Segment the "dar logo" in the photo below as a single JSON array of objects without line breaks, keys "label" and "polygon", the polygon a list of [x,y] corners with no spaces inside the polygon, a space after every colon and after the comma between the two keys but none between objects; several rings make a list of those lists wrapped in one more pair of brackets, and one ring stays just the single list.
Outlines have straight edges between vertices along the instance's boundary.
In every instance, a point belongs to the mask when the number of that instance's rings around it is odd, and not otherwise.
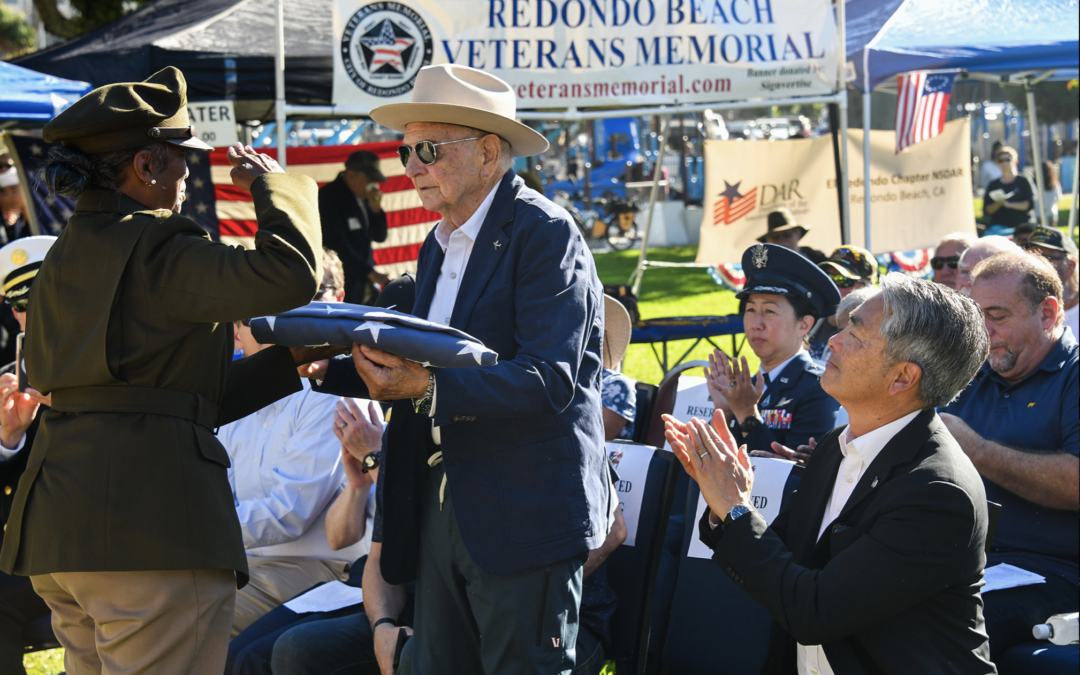
[{"label": "dar logo", "polygon": [[713,225],[730,225],[754,210],[758,191],[757,187],[752,188],[744,194],[740,193],[739,188],[742,181],[738,181],[733,185],[724,179],[725,189],[717,197],[713,212]]},{"label": "dar logo", "polygon": [[396,97],[412,90],[416,74],[420,68],[431,63],[433,51],[431,32],[419,14],[409,7],[397,2],[374,2],[363,7],[350,18],[343,33],[340,48],[343,65],[352,80],[363,92],[380,97]]}]

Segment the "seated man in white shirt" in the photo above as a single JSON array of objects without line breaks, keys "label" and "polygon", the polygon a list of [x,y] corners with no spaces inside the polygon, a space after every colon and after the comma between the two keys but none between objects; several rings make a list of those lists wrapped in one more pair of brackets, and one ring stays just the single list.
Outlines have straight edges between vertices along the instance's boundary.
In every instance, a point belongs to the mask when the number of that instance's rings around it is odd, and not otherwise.
[{"label": "seated man in white shirt", "polygon": [[[350,546],[335,551],[328,545],[325,526],[326,513],[335,496],[343,489],[346,478],[341,459],[341,444],[335,434],[335,414],[340,398],[312,391],[306,379],[302,390],[219,430],[219,438],[233,462],[228,472],[247,553],[251,581],[237,592],[232,637],[272,609],[319,582],[346,579],[349,563],[366,554],[370,545],[370,533]],[[324,277],[318,301],[340,302],[344,293],[343,271],[336,254],[326,251],[323,258]],[[236,324],[236,345],[248,356],[262,349],[246,326]]]}]

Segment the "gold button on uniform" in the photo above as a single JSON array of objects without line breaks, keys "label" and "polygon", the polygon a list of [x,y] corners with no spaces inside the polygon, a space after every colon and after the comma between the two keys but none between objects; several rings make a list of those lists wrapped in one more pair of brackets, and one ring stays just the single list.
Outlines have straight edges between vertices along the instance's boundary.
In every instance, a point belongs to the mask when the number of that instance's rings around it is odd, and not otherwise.
[{"label": "gold button on uniform", "polygon": [[12,494],[12,490],[11,486],[5,486],[4,490],[4,494],[6,495],[10,495]]}]

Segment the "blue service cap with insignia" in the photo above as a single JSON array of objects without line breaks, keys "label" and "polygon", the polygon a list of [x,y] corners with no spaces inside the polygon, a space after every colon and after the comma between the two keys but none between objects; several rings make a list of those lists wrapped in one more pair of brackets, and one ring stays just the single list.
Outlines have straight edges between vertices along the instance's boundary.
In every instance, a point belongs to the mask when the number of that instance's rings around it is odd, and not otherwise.
[{"label": "blue service cap with insignia", "polygon": [[747,278],[743,289],[735,295],[742,300],[753,294],[774,294],[801,298],[813,308],[819,318],[832,315],[841,300],[839,290],[827,273],[801,254],[781,246],[766,243],[754,245],[745,251],[742,257],[742,269]]},{"label": "blue service cap with insignia", "polygon": [[16,240],[0,248],[0,294],[10,301],[23,296],[28,293],[33,280],[36,276],[49,249],[58,238],[54,236],[32,236]]}]

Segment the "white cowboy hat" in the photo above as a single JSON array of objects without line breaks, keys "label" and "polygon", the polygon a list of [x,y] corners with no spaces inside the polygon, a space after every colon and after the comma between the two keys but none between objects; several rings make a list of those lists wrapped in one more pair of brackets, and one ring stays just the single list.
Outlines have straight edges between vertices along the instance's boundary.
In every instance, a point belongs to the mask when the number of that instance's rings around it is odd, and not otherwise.
[{"label": "white cowboy hat", "polygon": [[516,97],[512,88],[504,81],[486,72],[458,65],[443,64],[423,67],[417,74],[410,102],[379,106],[370,112],[371,119],[393,130],[404,132],[407,124],[415,122],[441,123],[470,127],[494,134],[509,142],[514,157],[524,157],[540,154],[548,150],[549,144],[543,136],[527,126],[516,121]]},{"label": "white cowboy hat", "polygon": [[615,297],[604,294],[605,320],[603,342],[603,364],[605,368],[615,368],[623,360],[631,338],[632,329],[630,316],[626,308]]}]

